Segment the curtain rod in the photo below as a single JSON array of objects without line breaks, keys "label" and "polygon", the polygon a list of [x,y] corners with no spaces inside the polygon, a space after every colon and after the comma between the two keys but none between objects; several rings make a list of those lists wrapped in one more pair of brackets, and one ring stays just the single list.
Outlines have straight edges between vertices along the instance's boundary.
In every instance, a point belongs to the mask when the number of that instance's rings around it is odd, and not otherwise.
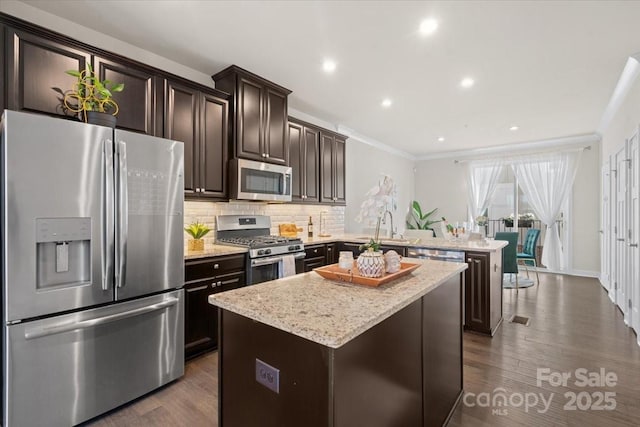
[{"label": "curtain rod", "polygon": [[[525,152],[510,156],[505,156],[497,157],[497,159],[511,159],[520,155],[527,155],[544,154],[554,152],[567,152],[585,150],[592,150],[591,144],[586,146],[573,149],[561,150],[553,150],[530,152]],[[471,161],[478,160],[487,160],[493,157],[477,157],[479,158],[459,159],[455,159],[452,161],[456,164],[463,163],[467,163]]]}]

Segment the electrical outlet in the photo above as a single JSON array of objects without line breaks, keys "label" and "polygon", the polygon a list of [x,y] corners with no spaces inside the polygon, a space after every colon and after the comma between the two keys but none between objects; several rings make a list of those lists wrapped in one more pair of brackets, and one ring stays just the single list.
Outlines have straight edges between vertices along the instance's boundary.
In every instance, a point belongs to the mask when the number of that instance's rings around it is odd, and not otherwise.
[{"label": "electrical outlet", "polygon": [[279,394],[279,369],[276,368],[256,358],[255,371],[255,375],[256,381],[274,392]]}]

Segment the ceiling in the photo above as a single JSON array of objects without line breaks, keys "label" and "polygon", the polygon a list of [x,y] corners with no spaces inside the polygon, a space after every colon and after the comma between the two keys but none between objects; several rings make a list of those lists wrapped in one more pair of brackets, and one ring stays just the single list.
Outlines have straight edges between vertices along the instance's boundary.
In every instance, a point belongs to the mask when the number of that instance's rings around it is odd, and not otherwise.
[{"label": "ceiling", "polygon": [[[614,1],[495,2],[305,1],[231,1],[55,1],[25,1],[25,3],[107,34],[207,74],[213,74],[234,63],[292,90],[290,107],[329,122],[349,128],[364,136],[416,156],[594,133],[628,57],[640,51],[637,26],[640,21],[640,2]],[[422,19],[434,17],[440,25],[433,35],[425,37],[417,31]],[[331,75],[321,70],[324,58],[332,58],[338,66]],[[476,85],[465,90],[459,84],[464,77],[473,77]],[[385,97],[394,103],[387,109],[380,105]],[[516,132],[508,129],[513,125],[520,126]]]}]

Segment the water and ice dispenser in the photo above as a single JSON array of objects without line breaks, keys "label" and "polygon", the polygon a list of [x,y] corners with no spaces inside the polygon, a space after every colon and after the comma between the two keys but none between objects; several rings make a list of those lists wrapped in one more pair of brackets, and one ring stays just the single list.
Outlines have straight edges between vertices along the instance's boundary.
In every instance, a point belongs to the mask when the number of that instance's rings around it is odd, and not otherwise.
[{"label": "water and ice dispenser", "polygon": [[91,218],[36,218],[37,268],[37,288],[43,290],[60,287],[84,285],[90,283]]}]

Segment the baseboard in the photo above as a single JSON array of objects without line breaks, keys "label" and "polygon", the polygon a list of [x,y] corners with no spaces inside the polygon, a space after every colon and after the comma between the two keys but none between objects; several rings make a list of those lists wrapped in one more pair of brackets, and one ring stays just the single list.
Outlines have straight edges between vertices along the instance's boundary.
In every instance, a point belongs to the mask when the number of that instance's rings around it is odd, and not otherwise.
[{"label": "baseboard", "polygon": [[600,279],[600,272],[585,270],[567,270],[563,271],[555,270],[551,270],[547,268],[535,267],[527,267],[530,271],[534,272],[536,271],[540,273],[551,273],[556,274],[573,276],[586,277]]}]

